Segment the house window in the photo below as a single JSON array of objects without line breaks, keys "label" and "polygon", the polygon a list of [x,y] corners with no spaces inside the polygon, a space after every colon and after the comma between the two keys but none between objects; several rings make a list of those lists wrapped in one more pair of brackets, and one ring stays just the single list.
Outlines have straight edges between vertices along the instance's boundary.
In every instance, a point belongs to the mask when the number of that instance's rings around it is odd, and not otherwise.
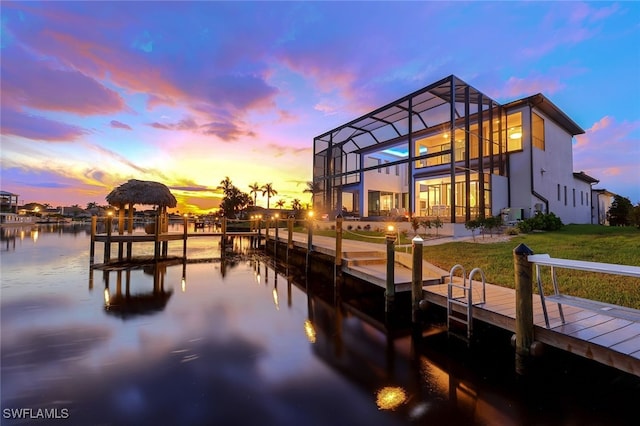
[{"label": "house window", "polygon": [[507,116],[507,151],[509,152],[522,150],[522,113],[518,111],[517,113],[511,114]]},{"label": "house window", "polygon": [[[382,160],[381,159],[377,159],[378,166],[380,166],[382,164]],[[377,171],[378,173],[382,173],[382,168],[380,167],[378,167]]]},{"label": "house window", "polygon": [[559,184],[557,184],[557,197],[558,201],[561,201],[561,185]]},{"label": "house window", "polygon": [[532,113],[532,141],[534,147],[544,151],[545,149],[545,136],[544,121],[541,117],[534,113]]},{"label": "house window", "polygon": [[398,176],[400,175],[400,166],[401,165],[397,164],[395,166],[395,175]]},{"label": "house window", "polygon": [[584,194],[582,190],[580,191],[581,199],[581,205],[584,205]]},{"label": "house window", "polygon": [[576,205],[576,191],[574,187],[572,190],[573,207],[577,206]]},{"label": "house window", "polygon": [[[385,173],[388,175],[390,173],[389,166],[385,167]],[[385,164],[387,164],[390,162],[386,160],[385,159]]]},{"label": "house window", "polygon": [[564,204],[567,205],[567,186],[564,186]]}]

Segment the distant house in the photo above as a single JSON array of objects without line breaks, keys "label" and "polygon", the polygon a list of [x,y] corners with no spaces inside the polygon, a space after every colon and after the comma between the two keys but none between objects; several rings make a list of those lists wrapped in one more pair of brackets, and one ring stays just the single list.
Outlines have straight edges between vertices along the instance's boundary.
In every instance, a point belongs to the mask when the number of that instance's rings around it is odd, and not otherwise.
[{"label": "distant house", "polygon": [[19,195],[15,194],[5,191],[0,191],[0,212],[18,214],[18,201]]},{"label": "distant house", "polygon": [[592,213],[593,211],[592,223],[597,224],[605,225],[609,225],[608,212],[612,204],[615,194],[610,192],[605,189],[594,189],[592,193]]},{"label": "distant house", "polygon": [[73,218],[90,218],[91,214],[88,211],[77,206],[62,206],[64,207],[59,207],[54,210],[62,216]]},{"label": "distant house", "polygon": [[502,105],[458,78],[452,75],[392,102],[314,138],[313,183],[321,190],[313,196],[315,210],[333,215],[343,210],[371,220],[402,216],[433,218],[460,225],[473,218],[502,215],[505,220],[528,219],[537,212],[552,212],[560,217],[564,223],[590,223],[592,219],[592,185],[599,180],[573,169],[572,141],[574,136],[584,133],[583,129],[541,93]]}]

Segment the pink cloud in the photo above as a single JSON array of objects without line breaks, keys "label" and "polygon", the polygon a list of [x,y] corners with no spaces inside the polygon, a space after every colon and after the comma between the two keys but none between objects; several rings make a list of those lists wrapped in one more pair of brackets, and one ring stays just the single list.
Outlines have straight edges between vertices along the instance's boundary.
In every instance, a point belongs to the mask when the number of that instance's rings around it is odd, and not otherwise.
[{"label": "pink cloud", "polygon": [[[592,125],[584,134],[576,137],[576,142],[574,146],[574,170],[582,170],[600,180],[599,187],[605,187],[614,191],[620,191],[637,192],[640,185],[640,170],[638,170],[638,158],[640,158],[640,140],[637,135],[640,130],[640,121],[626,122],[617,122],[613,117],[605,116]],[[620,193],[625,197],[630,194]]]},{"label": "pink cloud", "polygon": [[294,123],[298,121],[298,116],[297,116],[289,111],[283,110],[279,110],[278,113],[278,118],[277,123]]},{"label": "pink cloud", "polygon": [[[538,58],[552,51],[561,46],[571,46],[589,39],[598,33],[600,28],[592,26],[594,22],[599,21],[618,11],[618,5],[607,6],[599,8],[591,6],[597,3],[569,3],[565,3],[559,2],[550,7],[548,12],[537,31],[548,36],[543,43],[541,38],[533,47],[525,47],[521,51],[524,56],[532,58]],[[565,7],[570,7],[566,11]]]},{"label": "pink cloud", "polygon": [[525,78],[521,78],[512,76],[507,81],[500,89],[491,90],[486,92],[494,98],[504,98],[509,99],[528,96],[538,93],[543,93],[547,95],[555,93],[565,88],[565,84],[560,82],[556,76],[551,77],[538,75],[539,76],[530,76]]},{"label": "pink cloud", "polygon": [[210,136],[215,136],[224,141],[229,142],[236,141],[243,137],[249,137],[254,138],[257,134],[250,130],[245,130],[246,125],[241,121],[230,119],[226,119],[222,116],[214,118],[212,121],[207,121],[206,117],[202,119],[203,123],[199,124],[194,118],[190,117],[186,118],[174,123],[164,123],[154,122],[149,124],[151,127],[162,130],[175,131],[192,131],[199,134]]}]

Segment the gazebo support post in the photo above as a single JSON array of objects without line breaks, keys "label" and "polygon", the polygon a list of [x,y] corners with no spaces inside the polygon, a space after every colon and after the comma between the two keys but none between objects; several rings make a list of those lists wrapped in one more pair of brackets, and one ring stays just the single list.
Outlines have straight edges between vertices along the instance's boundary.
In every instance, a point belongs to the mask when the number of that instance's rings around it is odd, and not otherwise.
[{"label": "gazebo support post", "polygon": [[90,255],[90,263],[92,266],[94,262],[95,250],[95,239],[97,227],[97,217],[96,215],[92,215],[91,220],[91,234]]},{"label": "gazebo support post", "polygon": [[[119,235],[123,235],[125,226],[124,219],[125,221],[124,214],[124,205],[119,208],[118,221],[118,233]],[[124,246],[122,241],[118,243],[118,260],[121,261],[123,260],[123,254]]]},{"label": "gazebo support post", "polygon": [[157,260],[160,256],[160,244],[159,240],[160,226],[161,226],[160,221],[161,217],[160,216],[160,206],[156,211],[155,225],[154,234],[154,259]]},{"label": "gazebo support post", "polygon": [[[164,233],[168,231],[168,221],[167,210],[166,206],[162,206],[162,233]],[[162,255],[163,257],[167,257],[168,253],[168,241],[163,241],[162,244]]]},{"label": "gazebo support post", "polygon": [[[129,203],[128,218],[128,233],[129,235],[133,234],[133,212],[133,204],[134,206],[133,202]],[[130,241],[128,242],[127,243],[127,260],[131,260],[132,256],[132,242]]]}]

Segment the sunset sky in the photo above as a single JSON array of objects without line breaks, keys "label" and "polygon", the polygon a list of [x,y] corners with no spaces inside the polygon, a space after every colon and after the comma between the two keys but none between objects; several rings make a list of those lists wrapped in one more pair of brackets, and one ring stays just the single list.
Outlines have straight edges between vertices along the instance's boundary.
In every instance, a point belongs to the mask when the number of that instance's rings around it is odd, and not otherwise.
[{"label": "sunset sky", "polygon": [[[453,73],[501,103],[542,92],[587,132],[574,140],[574,168],[601,180],[596,186],[630,198],[634,204],[640,202],[640,2],[277,2],[1,2],[1,189],[20,195],[20,203],[39,202],[55,206],[106,202],[105,196],[115,187],[131,178],[163,182],[174,191],[181,212],[196,212],[216,207],[222,194],[215,189],[227,175],[239,189],[248,192],[250,183],[272,183],[279,194],[271,199],[272,206],[278,199],[309,201],[309,195],[302,192],[311,176],[313,137]],[[266,206],[266,198],[258,197],[258,205]]]}]

